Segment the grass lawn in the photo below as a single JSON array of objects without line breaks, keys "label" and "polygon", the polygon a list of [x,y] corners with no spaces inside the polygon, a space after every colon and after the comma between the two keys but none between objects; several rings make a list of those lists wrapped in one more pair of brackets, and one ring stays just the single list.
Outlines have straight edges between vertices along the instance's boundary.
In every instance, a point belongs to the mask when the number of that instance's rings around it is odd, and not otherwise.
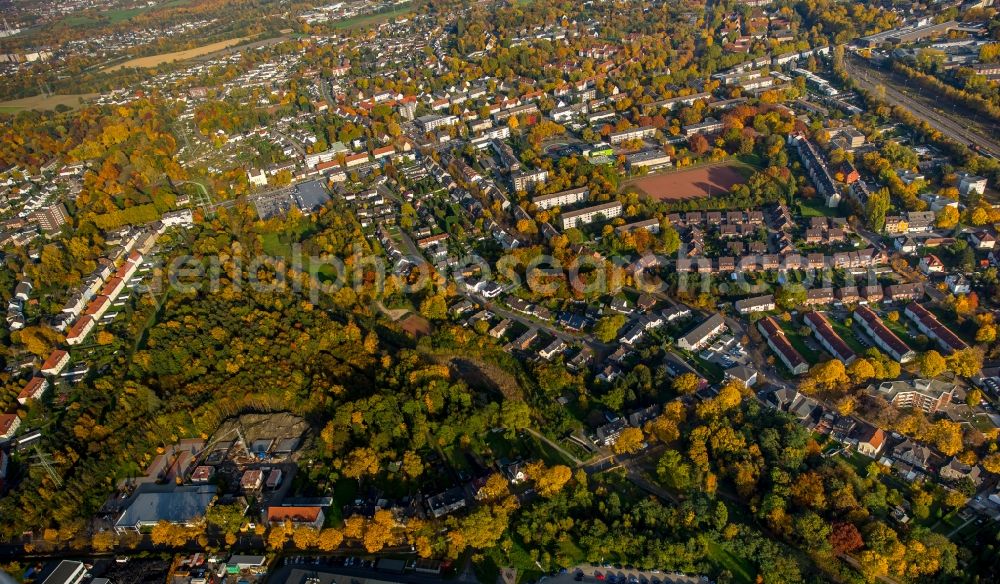
[{"label": "grass lawn", "polygon": [[270,231],[257,234],[261,241],[264,253],[273,257],[290,257],[292,254],[292,247],[293,243],[301,242],[310,235],[313,228],[308,220],[304,219],[295,226],[289,229],[282,231]]},{"label": "grass lawn", "polygon": [[822,199],[816,198],[808,201],[803,201],[799,203],[799,210],[801,215],[806,218],[813,217],[835,217],[839,216],[838,209],[827,207]]},{"label": "grass lawn", "polygon": [[342,511],[345,506],[354,502],[357,496],[358,482],[352,479],[342,479],[337,482],[334,488],[334,505],[330,506],[325,512],[326,518],[326,525],[331,526],[338,526],[342,524],[343,520]]},{"label": "grass lawn", "polygon": [[95,93],[85,94],[52,95],[50,96],[39,95],[0,102],[0,113],[16,113],[22,110],[50,110],[55,109],[59,104],[74,109],[79,108],[81,99],[90,99],[99,95]]},{"label": "grass lawn", "polygon": [[517,582],[536,581],[543,575],[518,537],[512,534],[512,545],[509,554],[505,554],[498,546],[491,548],[485,553],[483,561],[474,564],[474,570],[479,578],[480,582],[489,583],[495,582],[501,568],[512,567],[517,569]]},{"label": "grass lawn", "polygon": [[859,355],[863,354],[867,349],[858,339],[855,333],[841,322],[829,317],[828,319],[834,331],[844,340],[847,345]]},{"label": "grass lawn", "polygon": [[478,581],[486,583],[496,582],[500,574],[500,569],[494,557],[484,555],[482,560],[472,562],[472,569]]},{"label": "grass lawn", "polygon": [[896,322],[892,322],[887,318],[883,318],[883,323],[905,343],[913,349],[920,350],[921,346],[909,333],[902,320],[905,317],[901,316],[900,320]]},{"label": "grass lawn", "polygon": [[503,458],[510,459],[515,455],[513,446],[510,441],[506,439],[503,432],[493,432],[491,431],[486,433],[484,440],[489,447],[491,451],[493,458],[498,460]]},{"label": "grass lawn", "polygon": [[708,556],[711,561],[719,567],[730,572],[733,577],[733,582],[738,582],[749,583],[753,582],[756,571],[752,563],[746,559],[737,557],[722,548],[718,543],[713,541],[709,543],[708,550]]},{"label": "grass lawn", "polygon": [[281,234],[275,232],[262,234],[260,236],[264,253],[270,256],[277,257],[285,257],[291,255],[291,244],[281,242]]},{"label": "grass lawn", "polygon": [[865,478],[868,474],[867,467],[875,460],[856,452],[850,452],[850,454],[846,453],[837,458],[852,467],[860,477]]},{"label": "grass lawn", "polygon": [[464,454],[459,448],[451,447],[442,450],[442,451],[452,468],[459,470],[469,471],[470,469],[469,463]]},{"label": "grass lawn", "polygon": [[968,330],[957,321],[953,312],[936,305],[925,305],[925,307],[935,315],[941,323],[950,329],[958,336],[971,345],[975,345],[974,330]]},{"label": "grass lawn", "polygon": [[523,439],[529,443],[531,448],[549,465],[562,464],[573,468],[576,464],[560,452],[531,434],[527,434]]},{"label": "grass lawn", "polygon": [[783,322],[779,320],[779,324],[784,332],[790,343],[802,356],[810,365],[815,364],[818,360],[819,355],[818,352],[810,348],[806,341],[806,337],[799,333],[797,329],[798,328],[794,322]]},{"label": "grass lawn", "polygon": [[573,542],[568,539],[564,539],[559,542],[559,562],[562,567],[569,568],[586,562],[586,555],[584,551]]},{"label": "grass lawn", "polygon": [[975,414],[971,422],[972,426],[983,433],[989,432],[996,428],[996,426],[990,418],[985,414]]},{"label": "grass lawn", "polygon": [[362,27],[383,22],[402,15],[407,14],[413,11],[413,3],[411,2],[390,11],[379,12],[360,15],[337,21],[332,23],[333,28],[342,30]]},{"label": "grass lawn", "polygon": [[692,365],[707,379],[711,382],[716,383],[721,382],[724,376],[724,370],[720,364],[702,359],[698,354],[688,354],[687,362]]}]

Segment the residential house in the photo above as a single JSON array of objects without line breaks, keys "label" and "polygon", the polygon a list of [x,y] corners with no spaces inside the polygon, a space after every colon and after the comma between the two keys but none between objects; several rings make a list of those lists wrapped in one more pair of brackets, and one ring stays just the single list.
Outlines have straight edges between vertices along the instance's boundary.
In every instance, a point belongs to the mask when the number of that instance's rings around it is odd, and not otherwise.
[{"label": "residential house", "polygon": [[939,474],[942,478],[953,481],[960,481],[968,478],[972,483],[978,486],[983,480],[981,476],[982,470],[980,466],[976,465],[968,465],[960,461],[956,457],[952,457],[948,464],[941,467]]},{"label": "residential house", "polygon": [[757,326],[769,346],[786,366],[793,375],[800,375],[806,373],[809,367],[808,363],[798,351],[794,349],[781,328],[773,318],[769,316],[758,321]]},{"label": "residential house", "polygon": [[950,292],[955,295],[962,294],[968,294],[971,290],[971,284],[965,276],[961,274],[950,274],[946,277],[945,282]]},{"label": "residential house", "polygon": [[938,273],[942,273],[944,270],[944,264],[935,254],[929,254],[921,258],[918,266],[921,272],[927,275]]},{"label": "residential house", "polygon": [[968,348],[968,345],[951,330],[940,322],[937,317],[921,305],[915,302],[910,302],[904,312],[916,325],[919,330],[937,343],[942,348],[944,353],[948,354]]},{"label": "residential house", "polygon": [[857,452],[874,459],[878,457],[886,443],[886,435],[882,429],[872,426],[866,424],[858,433],[857,444]]},{"label": "residential house", "polygon": [[834,291],[832,287],[825,287],[823,288],[816,288],[807,290],[806,298],[803,304],[806,306],[816,306],[830,304],[834,299]]},{"label": "residential house", "polygon": [[758,372],[753,366],[745,365],[738,365],[725,370],[724,375],[724,380],[733,380],[739,382],[745,387],[749,388],[756,384],[758,379]]},{"label": "residential house", "polygon": [[439,518],[459,510],[465,508],[467,504],[463,487],[457,486],[436,495],[427,497],[426,502],[427,506],[431,513],[435,518]]},{"label": "residential house", "polygon": [[975,232],[969,235],[970,242],[977,250],[993,250],[996,244],[996,237],[991,232],[984,230]]},{"label": "residential house", "polygon": [[21,423],[21,419],[15,414],[0,414],[0,442],[8,441],[13,438]]},{"label": "residential house", "polygon": [[855,321],[874,341],[878,347],[885,351],[894,359],[902,363],[912,360],[917,355],[901,339],[888,329],[881,319],[871,310],[865,306],[859,306],[854,310]]},{"label": "residential house", "polygon": [[856,354],[851,348],[833,328],[826,316],[820,312],[807,312],[803,318],[807,326],[813,331],[814,335],[823,347],[836,359],[847,365],[853,362],[856,358]]},{"label": "residential house", "polygon": [[567,344],[562,339],[556,338],[539,352],[539,355],[546,360],[551,360],[563,352],[567,348]]},{"label": "residential house", "polygon": [[726,329],[725,320],[721,314],[715,313],[681,337],[677,339],[676,343],[678,347],[691,351],[697,351],[706,346],[711,339]]},{"label": "residential house", "polygon": [[773,295],[768,294],[761,296],[739,300],[734,303],[734,307],[739,314],[747,314],[755,312],[773,311],[776,307]]},{"label": "residential house", "polygon": [[63,350],[55,349],[50,354],[42,365],[40,370],[42,374],[46,375],[55,376],[59,375],[70,361],[69,353]]},{"label": "residential house", "polygon": [[22,405],[26,404],[31,400],[38,400],[42,398],[49,385],[48,381],[44,377],[38,376],[33,376],[21,390],[17,398],[18,402]]},{"label": "residential house", "polygon": [[894,447],[892,451],[892,458],[918,468],[923,469],[928,468],[932,453],[928,447],[919,444],[909,439],[907,439]]}]

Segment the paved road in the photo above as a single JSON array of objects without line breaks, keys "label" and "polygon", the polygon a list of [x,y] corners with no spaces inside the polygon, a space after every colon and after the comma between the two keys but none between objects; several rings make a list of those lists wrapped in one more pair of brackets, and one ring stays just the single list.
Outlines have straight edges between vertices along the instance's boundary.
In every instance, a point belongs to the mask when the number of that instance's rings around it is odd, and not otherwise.
[{"label": "paved road", "polygon": [[510,319],[527,327],[536,328],[550,335],[561,339],[566,342],[571,344],[583,342],[601,350],[609,350],[611,346],[598,342],[590,336],[582,333],[567,331],[557,327],[549,322],[536,319],[524,314],[510,310],[498,304],[493,300],[488,299],[476,293],[466,291],[461,293],[468,299],[479,304],[488,310],[501,317]]},{"label": "paved road", "polygon": [[[980,120],[975,123],[971,120],[965,120],[959,113],[945,114],[929,103],[939,104],[929,95],[925,98],[917,89],[899,88],[898,82],[885,72],[871,66],[861,58],[851,55],[845,61],[845,67],[858,87],[873,93],[877,85],[885,88],[885,100],[891,104],[902,106],[918,117],[925,120],[933,127],[949,138],[967,146],[974,143],[994,157],[1000,157],[1000,143],[979,129],[989,123]],[[947,101],[938,103],[947,107]],[[989,122],[990,127],[996,125]]]}]

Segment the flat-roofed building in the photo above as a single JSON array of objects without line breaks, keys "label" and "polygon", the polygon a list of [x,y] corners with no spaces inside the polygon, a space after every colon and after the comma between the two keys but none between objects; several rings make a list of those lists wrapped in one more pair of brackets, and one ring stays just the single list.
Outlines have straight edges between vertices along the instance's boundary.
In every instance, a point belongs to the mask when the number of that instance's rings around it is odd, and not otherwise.
[{"label": "flat-roofed building", "polygon": [[622,212],[622,206],[620,202],[613,201],[561,214],[561,219],[563,230],[591,223],[598,220],[603,217],[605,220],[620,216]]},{"label": "flat-roofed building", "polygon": [[548,171],[544,170],[527,171],[523,170],[522,171],[512,172],[510,179],[514,190],[519,191],[526,191],[531,189],[540,184],[544,184],[548,179]]},{"label": "flat-roofed building", "polygon": [[640,229],[644,229],[653,234],[658,234],[660,231],[660,223],[658,219],[653,218],[647,220],[635,222],[619,226],[615,228],[615,231],[620,234],[629,233]]},{"label": "flat-roofed building", "polygon": [[611,145],[618,144],[631,140],[639,140],[647,138],[651,138],[655,136],[656,128],[652,126],[643,126],[641,127],[633,128],[609,134],[608,140]]},{"label": "flat-roofed building", "polygon": [[216,497],[216,487],[212,485],[157,485],[153,483],[144,483],[138,488],[114,525],[114,529],[119,533],[130,531],[138,532],[145,528],[150,528],[163,521],[177,525],[192,525],[202,520],[207,509]]},{"label": "flat-roofed building", "polygon": [[632,172],[642,169],[653,171],[665,168],[671,166],[671,157],[660,150],[649,150],[626,155],[625,160],[627,169]]},{"label": "flat-roofed building", "polygon": [[875,386],[871,386],[867,389],[869,394],[881,397],[898,408],[912,408],[919,409],[927,413],[934,413],[952,401],[956,394],[956,388],[955,384],[934,379],[915,379],[911,380],[903,380],[887,381]]},{"label": "flat-roofed building", "polygon": [[754,312],[761,312],[774,310],[776,306],[773,295],[768,294],[761,296],[743,299],[734,302],[734,307],[739,314],[748,314]]},{"label": "flat-roofed building", "polygon": [[69,216],[65,207],[61,202],[39,208],[31,214],[31,219],[36,222],[43,233],[48,234],[58,232],[64,224],[68,222]]},{"label": "flat-roofed building", "polygon": [[531,200],[534,205],[539,209],[547,209],[571,205],[582,202],[586,199],[589,194],[589,189],[585,187],[581,187],[562,191],[552,194],[535,196]]}]

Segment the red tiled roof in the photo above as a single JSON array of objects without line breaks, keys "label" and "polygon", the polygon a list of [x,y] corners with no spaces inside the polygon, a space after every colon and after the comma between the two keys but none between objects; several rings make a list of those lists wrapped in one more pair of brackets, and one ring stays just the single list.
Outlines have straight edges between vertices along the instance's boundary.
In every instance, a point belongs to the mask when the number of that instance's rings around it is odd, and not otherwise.
[{"label": "red tiled roof", "polygon": [[43,364],[41,368],[43,370],[50,369],[56,367],[59,363],[67,354],[65,350],[56,349],[51,352],[49,356]]},{"label": "red tiled roof", "polygon": [[76,338],[82,335],[85,327],[88,325],[86,324],[93,322],[93,318],[89,315],[85,315],[78,320],[71,328],[67,335],[67,339]]},{"label": "red tiled roof", "polygon": [[94,298],[87,306],[84,312],[84,315],[92,315],[97,313],[110,299],[105,295],[101,295]]},{"label": "red tiled roof", "polygon": [[910,351],[909,347],[897,336],[890,330],[885,325],[877,315],[867,307],[861,306],[856,309],[854,314],[866,322],[874,333],[894,351],[899,355],[903,355]]},{"label": "red tiled roof", "polygon": [[10,431],[10,430],[13,425],[18,419],[16,414],[0,414],[0,434],[5,434]]},{"label": "red tiled roof", "polygon": [[791,345],[781,328],[772,317],[767,317],[759,321],[759,325],[766,338],[773,343],[775,350],[781,353],[785,358],[789,367],[793,369],[806,362],[799,352]]},{"label": "red tiled roof", "polygon": [[44,378],[37,376],[31,379],[20,392],[18,398],[20,400],[32,399],[39,390],[40,386],[44,383]]},{"label": "red tiled roof", "polygon": [[286,520],[299,523],[311,523],[317,521],[321,508],[317,506],[293,506],[277,507],[273,506],[268,508],[268,514],[267,518],[268,522],[282,522]]},{"label": "red tiled roof", "polygon": [[814,326],[816,331],[832,348],[835,353],[834,357],[843,360],[849,360],[856,356],[855,353],[835,331],[829,321],[824,314],[817,312],[809,312],[803,317]]}]

